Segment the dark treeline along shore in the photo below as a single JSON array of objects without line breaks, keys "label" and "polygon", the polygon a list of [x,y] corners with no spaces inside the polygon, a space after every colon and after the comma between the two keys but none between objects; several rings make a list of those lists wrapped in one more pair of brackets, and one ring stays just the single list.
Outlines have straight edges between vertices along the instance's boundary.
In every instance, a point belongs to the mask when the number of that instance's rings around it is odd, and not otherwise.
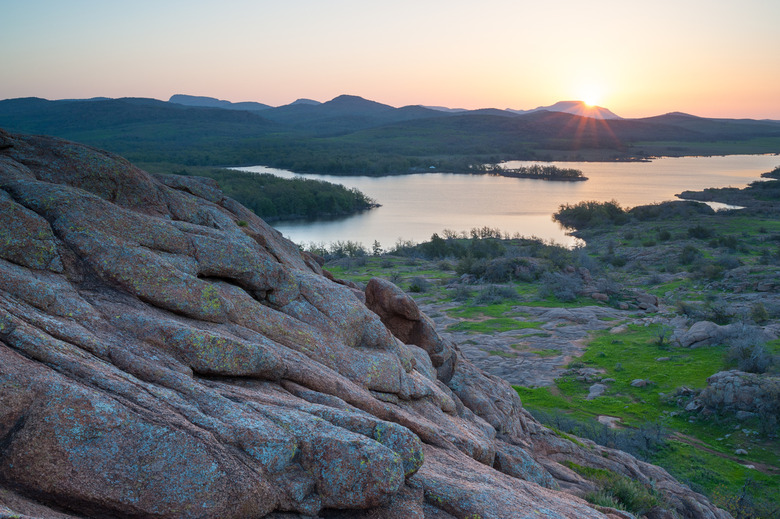
[{"label": "dark treeline along shore", "polygon": [[475,167],[510,160],[636,160],[654,156],[672,156],[746,153],[777,153],[780,149],[780,121],[712,119],[677,113],[638,119],[596,119],[559,111],[539,110],[523,113],[494,109],[448,112],[417,106],[397,108],[354,96],[340,96],[326,103],[300,102],[274,108],[258,104],[225,104],[210,100],[175,95],[172,102],[140,98],[52,101],[36,98],[0,100],[0,127],[19,132],[52,135],[99,147],[122,155],[135,163],[165,162],[189,166],[264,165],[305,173],[348,175],[382,175],[432,171],[473,172]]},{"label": "dark treeline along shore", "polygon": [[556,106],[526,112],[492,109],[464,111],[444,111],[419,106],[393,107],[354,96],[341,96],[324,103],[305,100],[274,108],[260,103],[231,103],[210,98],[176,95],[168,102],[144,98],[72,100],[50,101],[38,98],[0,100],[0,127],[11,131],[51,135],[98,147],[121,155],[146,170],[162,173],[181,173],[214,178],[228,194],[269,220],[342,215],[365,210],[377,204],[358,191],[318,183],[272,179],[218,169],[227,166],[260,164],[302,173],[373,176],[444,171],[458,173],[494,173],[506,176],[552,180],[586,180],[578,170],[538,166],[504,171],[494,165],[510,160],[645,160],[648,156],[747,153],[776,153],[780,148],[780,121],[710,119],[677,113],[641,119],[622,119],[602,109],[595,114],[608,113],[610,119],[584,117],[557,110]]}]

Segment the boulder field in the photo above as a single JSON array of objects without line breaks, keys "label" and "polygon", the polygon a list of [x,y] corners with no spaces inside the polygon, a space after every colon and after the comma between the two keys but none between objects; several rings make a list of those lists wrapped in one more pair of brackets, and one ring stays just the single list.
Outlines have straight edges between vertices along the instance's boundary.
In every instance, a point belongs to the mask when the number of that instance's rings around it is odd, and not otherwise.
[{"label": "boulder field", "polygon": [[413,300],[390,282],[374,278],[363,291],[331,277],[317,262],[240,204],[224,196],[213,181],[196,177],[151,175],[106,152],[48,137],[13,135],[0,130],[0,517],[235,518],[546,518],[630,517],[624,512],[592,505],[580,497],[595,487],[568,467],[565,462],[612,471],[655,487],[663,494],[668,508],[650,511],[653,517],[726,518],[730,516],[672,478],[666,471],[617,451],[556,434],[533,420],[509,384],[474,367],[452,343],[442,338]]}]

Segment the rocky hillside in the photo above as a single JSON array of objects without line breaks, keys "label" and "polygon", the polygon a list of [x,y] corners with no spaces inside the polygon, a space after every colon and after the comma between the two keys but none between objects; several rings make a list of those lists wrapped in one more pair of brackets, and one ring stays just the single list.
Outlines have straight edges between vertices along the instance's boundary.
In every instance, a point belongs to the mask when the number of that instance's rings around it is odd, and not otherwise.
[{"label": "rocky hillside", "polygon": [[724,518],[728,516],[657,468],[615,451],[549,431],[529,416],[510,385],[477,369],[443,338],[411,299],[388,281],[372,280],[364,293],[328,277],[313,257],[304,254],[248,210],[223,195],[212,181],[190,177],[154,177],[109,153],[49,138],[0,134],[0,517],[437,518],[630,517],[624,512],[592,505],[579,497],[596,487],[569,467],[604,469],[658,489],[665,505],[649,511],[648,517]]}]

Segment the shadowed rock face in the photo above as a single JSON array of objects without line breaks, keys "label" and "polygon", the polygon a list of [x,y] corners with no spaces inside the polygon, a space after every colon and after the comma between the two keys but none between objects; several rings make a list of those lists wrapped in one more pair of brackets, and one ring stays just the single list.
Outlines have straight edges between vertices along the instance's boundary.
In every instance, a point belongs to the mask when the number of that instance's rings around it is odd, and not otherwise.
[{"label": "shadowed rock face", "polygon": [[437,518],[604,517],[618,512],[594,508],[574,495],[589,490],[590,484],[557,462],[565,460],[620,472],[665,490],[671,507],[688,517],[729,517],[678,483],[663,470],[591,444],[587,450],[551,433],[528,416],[511,386],[476,369],[442,338],[412,300],[392,284],[376,279],[368,285],[365,302],[352,289],[327,279],[316,262],[239,204],[223,196],[213,181],[190,177],[154,177],[105,152],[49,138],[0,133],[0,516],[63,517],[264,517]]}]

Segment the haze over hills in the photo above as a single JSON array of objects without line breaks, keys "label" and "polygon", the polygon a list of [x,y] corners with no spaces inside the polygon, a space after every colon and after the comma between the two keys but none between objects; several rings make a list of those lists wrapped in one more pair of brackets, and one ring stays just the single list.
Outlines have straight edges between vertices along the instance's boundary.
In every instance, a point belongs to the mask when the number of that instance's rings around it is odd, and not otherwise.
[{"label": "haze over hills", "polygon": [[477,166],[509,160],[640,160],[650,156],[780,152],[780,122],[743,119],[711,119],[676,113],[638,119],[623,119],[604,107],[589,107],[580,101],[567,101],[526,111],[497,109],[455,110],[412,105],[398,108],[354,95],[342,95],[323,103],[304,98],[278,108],[254,102],[233,103],[215,98],[177,94],[168,101],[136,98],[49,101],[38,98],[22,98],[0,101],[0,127],[13,131],[51,135],[89,144],[127,156],[131,161],[174,163],[188,165],[239,165],[262,164],[305,172],[372,175],[399,174],[431,169],[468,172]]},{"label": "haze over hills", "polygon": [[[530,110],[514,109],[507,109],[503,110],[492,108],[472,110],[439,106],[409,105],[423,109],[452,113],[491,113],[502,115],[504,111],[513,114],[524,114],[541,111],[561,112],[598,119],[622,119],[607,108],[589,105],[582,101],[560,101],[552,105],[542,106]],[[176,94],[170,97],[169,102],[189,106],[214,107],[243,110],[263,110],[275,108],[266,104],[254,102],[244,102],[234,103],[210,97]],[[358,96],[341,95],[326,103],[304,98],[276,108],[280,108],[298,105],[318,105],[332,103],[336,105],[364,108],[373,105],[380,105],[385,108],[390,109],[395,107],[371,101],[361,105],[361,101],[368,101]]]}]

